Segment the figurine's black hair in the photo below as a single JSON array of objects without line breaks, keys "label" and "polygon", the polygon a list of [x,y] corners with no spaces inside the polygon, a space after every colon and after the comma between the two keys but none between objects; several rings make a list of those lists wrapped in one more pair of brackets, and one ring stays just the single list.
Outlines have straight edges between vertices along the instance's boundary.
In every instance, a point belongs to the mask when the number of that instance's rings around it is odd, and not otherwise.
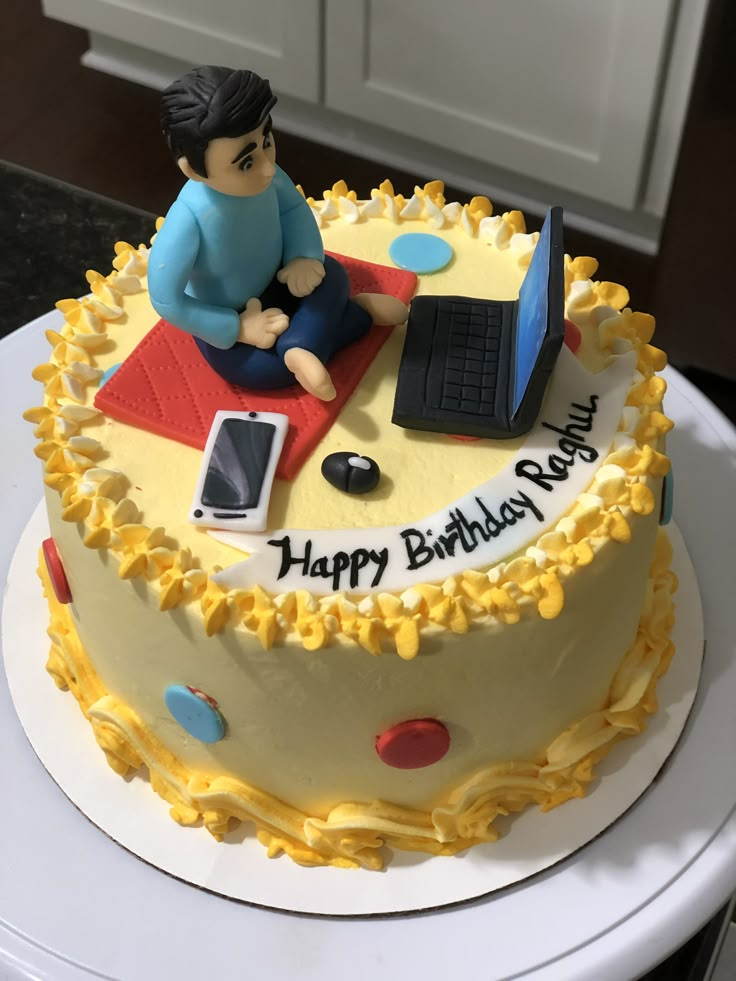
[{"label": "figurine's black hair", "polygon": [[198,175],[206,178],[205,151],[211,140],[223,137],[233,138],[254,130],[265,120],[276,102],[268,81],[248,70],[203,65],[180,78],[165,90],[161,99],[161,127],[171,152],[177,160],[183,156]]}]

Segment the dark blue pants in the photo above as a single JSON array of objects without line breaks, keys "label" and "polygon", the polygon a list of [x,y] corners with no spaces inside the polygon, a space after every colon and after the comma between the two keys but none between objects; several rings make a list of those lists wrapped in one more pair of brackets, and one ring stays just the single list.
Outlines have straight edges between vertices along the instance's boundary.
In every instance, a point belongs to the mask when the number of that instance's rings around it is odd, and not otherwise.
[{"label": "dark blue pants", "polygon": [[341,348],[365,336],[371,325],[370,315],[350,298],[348,276],[342,264],[330,256],[325,256],[325,278],[310,295],[300,298],[292,296],[286,285],[274,279],[260,298],[264,310],[270,307],[280,308],[290,319],[289,326],[272,348],[264,350],[239,342],[229,349],[217,348],[195,337],[197,346],[212,368],[229,383],[252,389],[268,389],[284,387],[296,380],[284,363],[284,355],[290,348],[299,347],[310,351],[325,364]]}]

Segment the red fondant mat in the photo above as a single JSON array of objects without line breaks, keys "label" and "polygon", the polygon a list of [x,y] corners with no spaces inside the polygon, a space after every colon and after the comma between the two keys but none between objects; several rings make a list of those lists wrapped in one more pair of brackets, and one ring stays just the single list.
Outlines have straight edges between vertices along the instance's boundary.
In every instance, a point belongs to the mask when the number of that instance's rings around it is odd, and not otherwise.
[{"label": "red fondant mat", "polygon": [[[231,385],[214,372],[201,355],[190,335],[160,320],[144,338],[97,394],[94,404],[113,418],[200,449],[204,447],[215,412],[219,410],[282,412],[290,418],[290,427],[277,469],[277,477],[291,480],[337,417],[374,357],[389,335],[392,328],[373,326],[365,337],[340,351],[330,362],[330,374],[338,394],[332,402],[322,402],[296,385],[269,391],[254,391]],[[345,266],[351,282],[351,293],[374,292],[391,294],[408,303],[417,287],[415,273],[334,254]]]}]

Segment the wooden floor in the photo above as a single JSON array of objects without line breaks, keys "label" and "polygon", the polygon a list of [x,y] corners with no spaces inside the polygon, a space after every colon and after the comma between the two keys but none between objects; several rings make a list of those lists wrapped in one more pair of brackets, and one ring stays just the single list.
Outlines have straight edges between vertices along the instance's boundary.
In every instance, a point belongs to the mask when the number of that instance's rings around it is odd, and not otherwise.
[{"label": "wooden floor", "polygon": [[[632,307],[653,312],[658,320],[657,340],[677,366],[701,368],[736,380],[736,335],[730,286],[736,264],[736,166],[736,101],[730,55],[736,45],[736,5],[726,0],[714,0],[660,253],[656,259],[611,244],[579,232],[566,231],[566,250],[599,258],[601,278],[624,283],[630,290]],[[78,60],[87,47],[86,32],[42,17],[39,0],[4,0],[0,46],[0,90],[5,94],[0,141],[1,158],[157,214],[165,213],[182,182],[168,154],[158,129],[158,92],[82,68]],[[336,146],[324,147],[280,132],[278,142],[279,164],[313,196],[342,177],[363,197],[386,176],[389,168],[349,155]],[[390,170],[397,191],[410,192],[415,184],[442,175],[402,173]],[[730,411],[736,404],[733,384],[716,380],[714,398]],[[450,199],[468,200],[468,193],[461,188],[447,188]],[[513,206],[512,202],[495,201],[496,211]],[[531,227],[539,216],[528,216]]]}]

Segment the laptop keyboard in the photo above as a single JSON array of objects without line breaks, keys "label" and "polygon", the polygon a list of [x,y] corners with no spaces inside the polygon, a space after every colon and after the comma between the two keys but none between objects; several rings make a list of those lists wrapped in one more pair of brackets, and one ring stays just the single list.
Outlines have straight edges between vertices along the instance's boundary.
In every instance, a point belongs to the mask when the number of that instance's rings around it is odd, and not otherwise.
[{"label": "laptop keyboard", "polygon": [[438,302],[437,323],[449,325],[446,360],[439,390],[439,408],[482,415],[491,415],[494,409],[499,366],[499,354],[503,305],[490,302],[481,303],[455,300]]}]

